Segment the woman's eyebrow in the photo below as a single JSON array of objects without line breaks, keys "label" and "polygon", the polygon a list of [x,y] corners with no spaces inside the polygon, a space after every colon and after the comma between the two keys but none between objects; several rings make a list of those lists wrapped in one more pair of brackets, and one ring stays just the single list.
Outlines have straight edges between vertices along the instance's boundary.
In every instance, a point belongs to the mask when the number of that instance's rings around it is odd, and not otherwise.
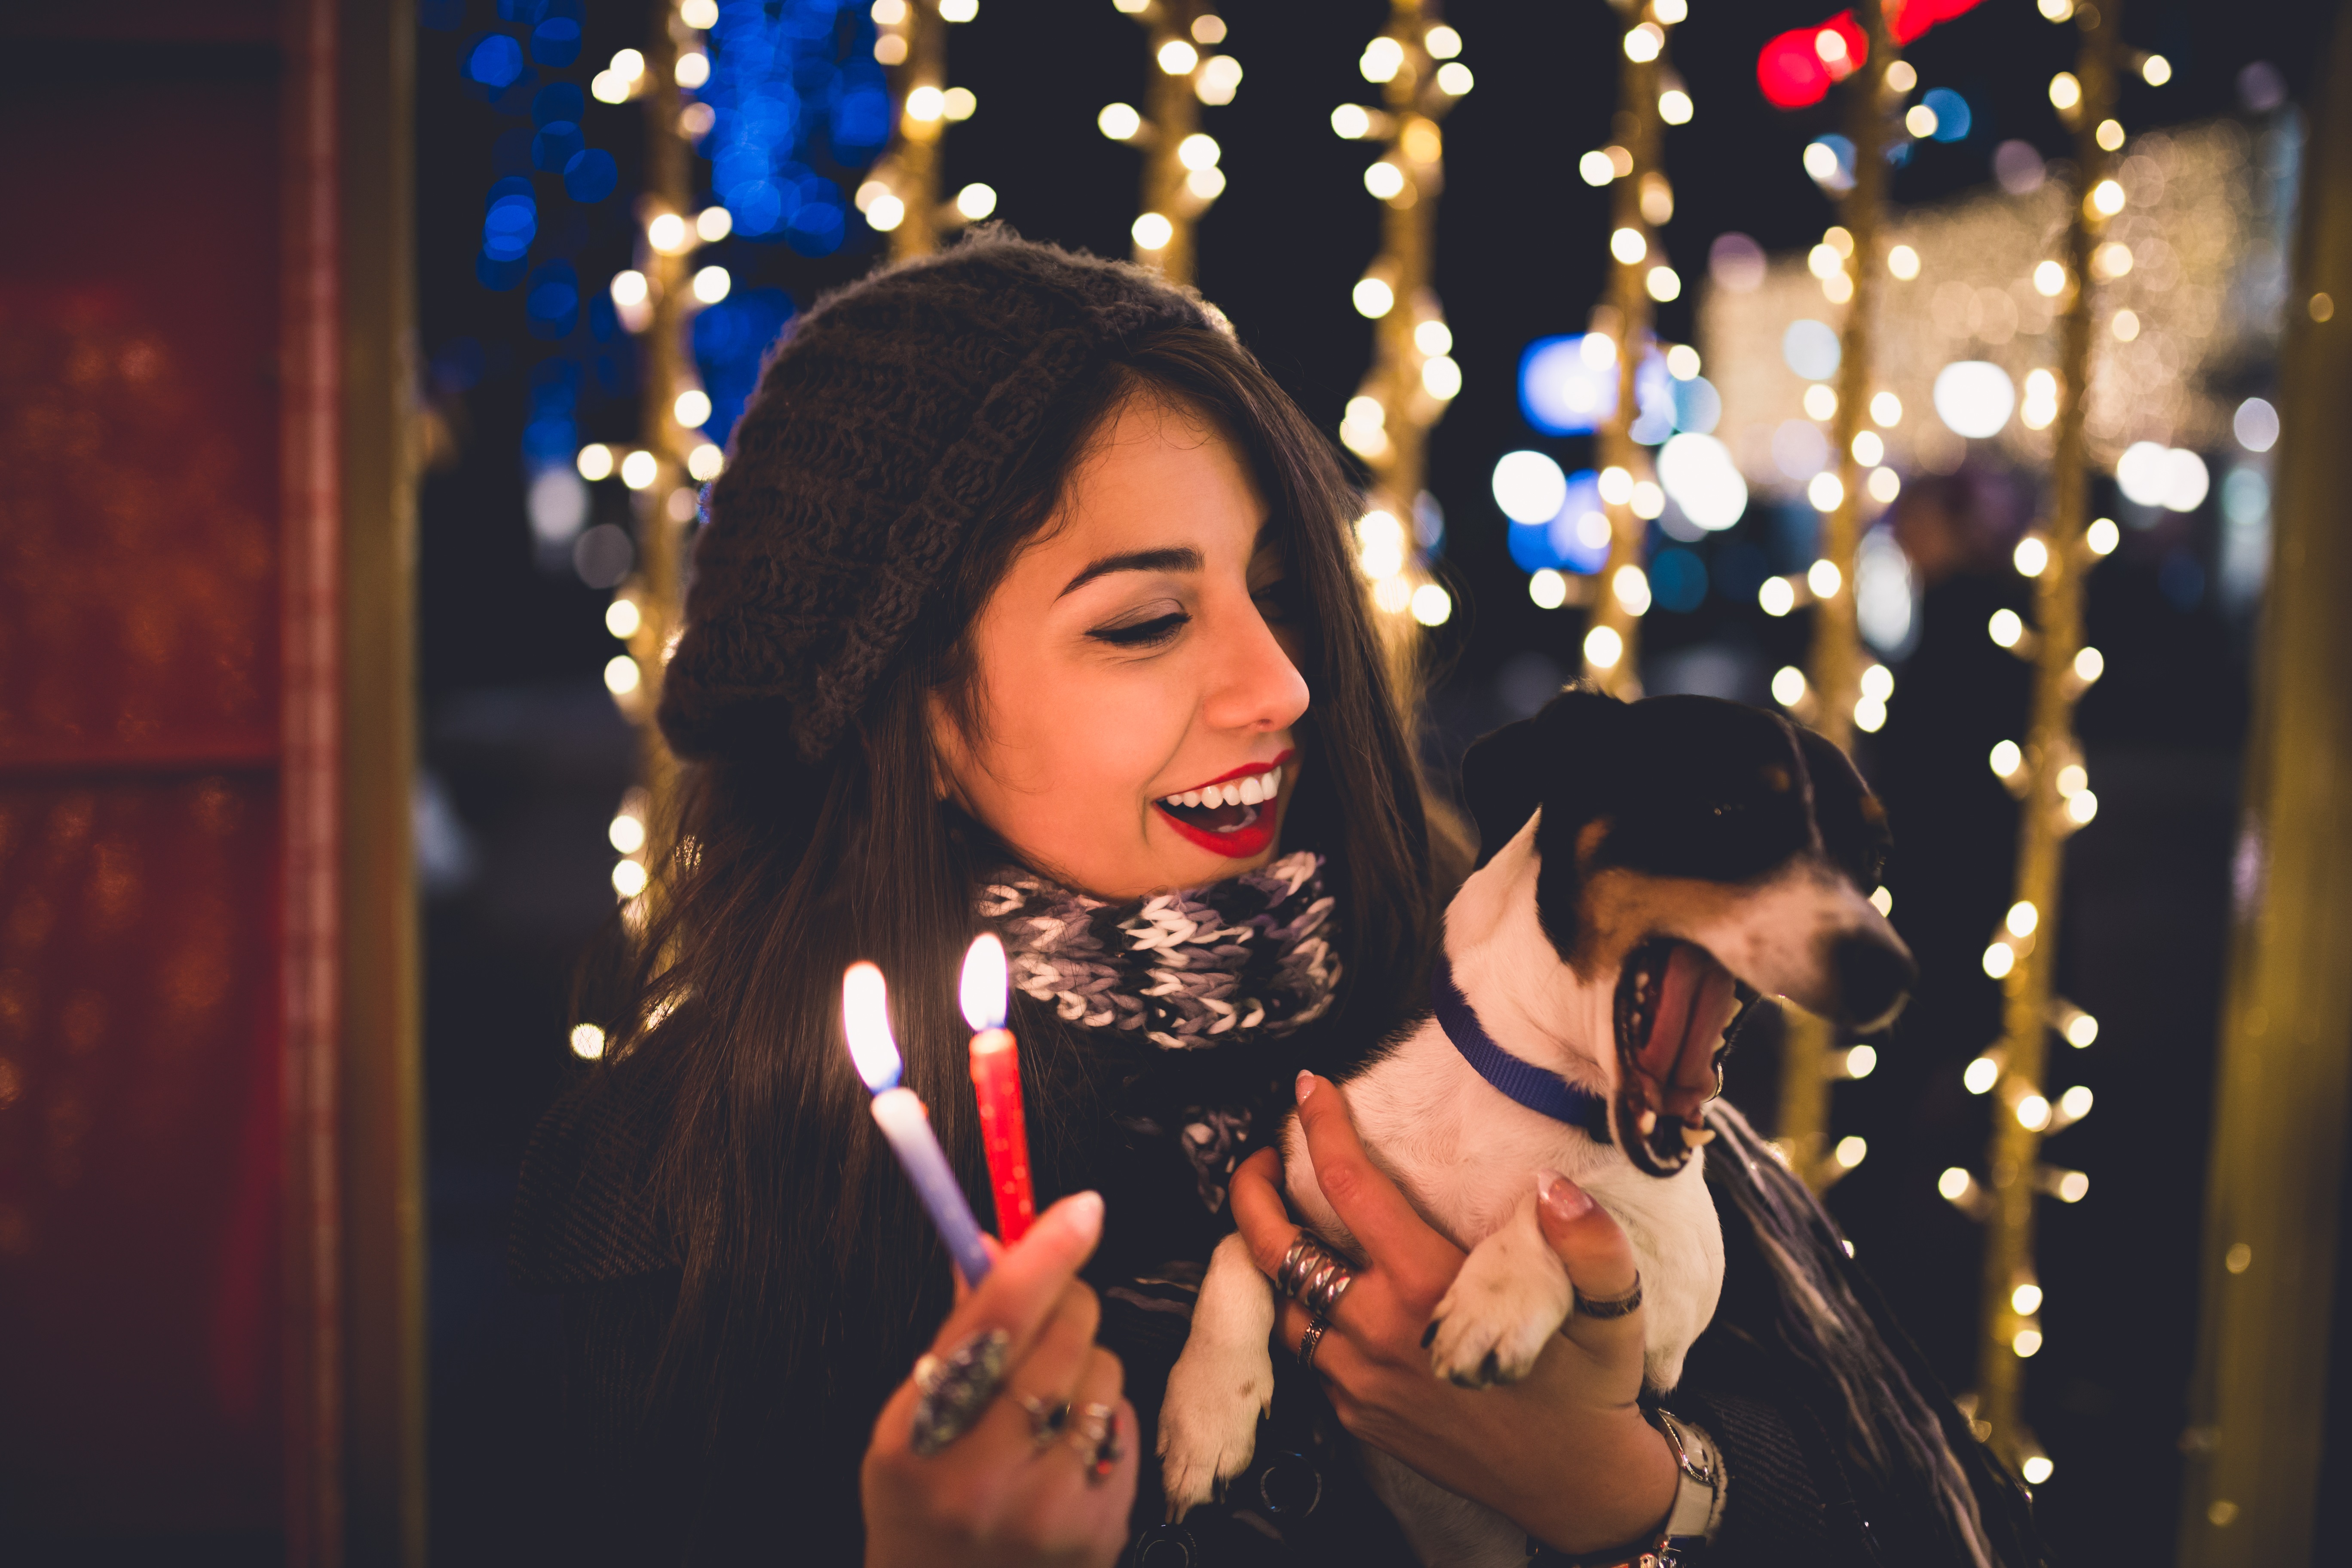
[{"label": "woman's eyebrow", "polygon": [[1157,572],[1199,572],[1203,565],[1201,552],[1190,547],[1171,547],[1115,554],[1100,558],[1078,572],[1056,596],[1065,596],[1099,577],[1113,573],[1127,571]]}]

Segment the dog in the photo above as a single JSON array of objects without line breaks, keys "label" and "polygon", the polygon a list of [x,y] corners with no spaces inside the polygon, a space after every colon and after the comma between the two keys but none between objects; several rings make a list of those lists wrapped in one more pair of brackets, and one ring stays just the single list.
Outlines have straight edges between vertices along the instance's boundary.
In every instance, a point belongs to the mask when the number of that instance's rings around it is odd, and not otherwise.
[{"label": "dog", "polygon": [[[1719,1092],[1722,1054],[1757,997],[1786,997],[1853,1036],[1884,1029],[1904,1005],[1917,971],[1907,949],[1871,900],[1889,842],[1883,808],[1834,745],[1774,714],[1718,699],[1668,695],[1631,703],[1571,688],[1533,717],[1484,738],[1465,757],[1464,794],[1481,837],[1481,860],[1447,909],[1430,1012],[1401,1026],[1353,1066],[1336,1073],[1366,1149],[1429,1223],[1468,1254],[1432,1320],[1429,1350],[1434,1373],[1470,1387],[1521,1380],[1574,1308],[1574,1292],[1538,1220],[1537,1173],[1556,1169],[1590,1193],[1628,1234],[1643,1280],[1645,1385],[1662,1394],[1678,1383],[1686,1352],[1713,1318],[1725,1268],[1721,1230],[1703,1178],[1704,1106]],[[1161,1413],[1159,1443],[1171,1521],[1245,1469],[1271,1396],[1275,1297],[1238,1233],[1214,1250]],[[1370,1480],[1423,1563],[1524,1563],[1526,1531],[1373,1448],[1358,1447]],[[1282,1133],[1286,1196],[1309,1230],[1344,1255],[1363,1256],[1319,1190],[1295,1113]]]}]

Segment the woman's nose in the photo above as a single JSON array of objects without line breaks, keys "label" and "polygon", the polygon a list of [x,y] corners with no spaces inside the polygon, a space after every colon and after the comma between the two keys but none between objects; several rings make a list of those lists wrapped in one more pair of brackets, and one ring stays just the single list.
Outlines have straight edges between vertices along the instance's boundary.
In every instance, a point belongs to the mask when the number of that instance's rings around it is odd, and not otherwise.
[{"label": "woman's nose", "polygon": [[1253,602],[1236,614],[1233,635],[1219,640],[1223,648],[1202,713],[1208,723],[1219,729],[1266,731],[1289,729],[1306,710],[1309,695],[1306,680]]}]

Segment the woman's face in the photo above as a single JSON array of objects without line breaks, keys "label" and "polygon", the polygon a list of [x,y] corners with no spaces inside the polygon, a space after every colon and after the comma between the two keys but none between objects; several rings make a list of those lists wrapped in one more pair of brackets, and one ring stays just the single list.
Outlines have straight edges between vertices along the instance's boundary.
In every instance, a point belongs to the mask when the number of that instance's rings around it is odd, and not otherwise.
[{"label": "woman's face", "polygon": [[1051,523],[1020,552],[974,623],[976,733],[967,735],[937,700],[930,723],[952,795],[1042,873],[1113,900],[1229,877],[1271,860],[1298,768],[1291,729],[1309,702],[1294,630],[1282,620],[1284,563],[1266,533],[1267,506],[1226,438],[1193,414],[1145,394],[1129,401],[1076,465]]}]

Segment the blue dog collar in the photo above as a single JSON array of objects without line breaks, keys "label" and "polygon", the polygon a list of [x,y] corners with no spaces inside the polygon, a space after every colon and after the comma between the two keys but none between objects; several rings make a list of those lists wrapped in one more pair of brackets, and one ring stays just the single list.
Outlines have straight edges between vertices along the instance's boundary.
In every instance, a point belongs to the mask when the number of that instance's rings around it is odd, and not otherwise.
[{"label": "blue dog collar", "polygon": [[1553,1073],[1511,1055],[1486,1032],[1465,995],[1454,982],[1448,957],[1441,951],[1436,957],[1431,982],[1431,997],[1434,1015],[1444,1033],[1468,1064],[1488,1083],[1515,1102],[1549,1118],[1579,1128],[1601,1143],[1610,1142],[1608,1103],[1601,1097],[1574,1086]]}]

